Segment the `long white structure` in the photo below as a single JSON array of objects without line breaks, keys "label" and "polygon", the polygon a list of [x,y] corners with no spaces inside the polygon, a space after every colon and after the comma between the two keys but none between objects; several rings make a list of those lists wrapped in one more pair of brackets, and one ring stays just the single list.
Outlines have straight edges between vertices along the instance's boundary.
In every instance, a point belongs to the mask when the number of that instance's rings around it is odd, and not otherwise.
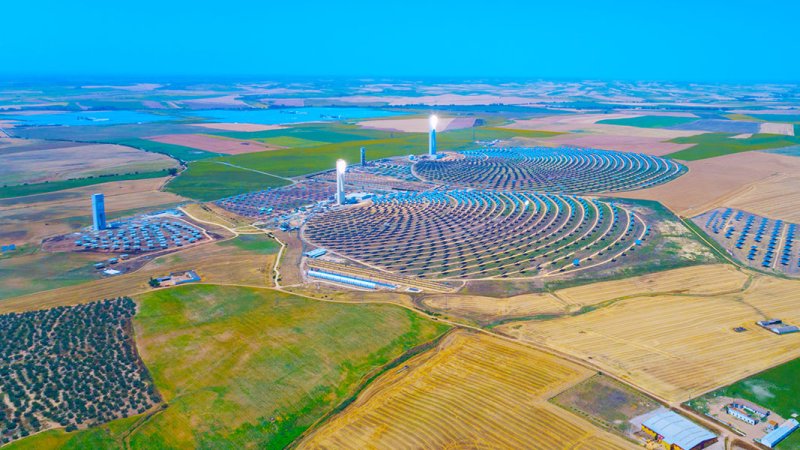
[{"label": "long white structure", "polygon": [[339,158],[336,163],[336,200],[339,205],[344,205],[346,197],[345,198],[344,176],[346,171],[347,165],[345,161]]},{"label": "long white structure", "polygon": [[436,156],[436,127],[438,123],[438,117],[435,115],[431,115],[429,120],[430,120],[429,146],[429,156]]}]

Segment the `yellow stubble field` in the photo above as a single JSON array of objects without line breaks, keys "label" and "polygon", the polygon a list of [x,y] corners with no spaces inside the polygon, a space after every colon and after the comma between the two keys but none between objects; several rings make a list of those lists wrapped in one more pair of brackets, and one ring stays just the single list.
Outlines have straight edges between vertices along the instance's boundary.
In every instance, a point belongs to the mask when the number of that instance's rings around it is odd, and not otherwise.
[{"label": "yellow stubble field", "polygon": [[592,371],[522,345],[484,334],[456,331],[447,336],[437,347],[412,359],[382,375],[361,394],[355,402],[309,435],[300,443],[299,448],[437,448],[452,449],[481,448],[604,449],[635,448],[634,444],[601,430],[583,419],[548,402],[548,398],[593,375]]},{"label": "yellow stubble field", "polygon": [[[602,369],[668,401],[683,401],[800,356],[800,333],[780,336],[758,327],[756,321],[769,318],[779,318],[791,324],[800,324],[800,282],[768,277],[759,277],[743,292],[712,296],[676,295],[662,295],[630,298],[585,314],[540,322],[527,321],[505,324],[496,329],[501,332],[590,362]],[[734,332],[735,327],[745,327],[748,331]]]},{"label": "yellow stubble field", "polygon": [[561,315],[575,312],[586,306],[591,306],[617,299],[633,296],[652,295],[658,293],[675,293],[705,295],[723,294],[741,290],[748,278],[746,274],[727,264],[713,264],[681,268],[618,280],[588,284],[581,286],[558,290],[552,293],[534,293],[502,298],[472,295],[454,294],[434,294],[423,297],[421,303],[426,307],[439,312],[468,318],[485,323],[511,318],[528,317],[540,315]]}]

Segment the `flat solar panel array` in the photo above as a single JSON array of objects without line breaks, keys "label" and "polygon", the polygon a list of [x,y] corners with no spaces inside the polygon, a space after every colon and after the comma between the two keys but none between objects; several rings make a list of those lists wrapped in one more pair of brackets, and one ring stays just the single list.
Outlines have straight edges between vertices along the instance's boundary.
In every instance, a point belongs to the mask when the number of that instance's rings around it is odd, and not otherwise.
[{"label": "flat solar panel array", "polygon": [[753,267],[781,272],[788,275],[800,275],[800,255],[794,245],[794,241],[797,229],[797,224],[787,223],[780,219],[775,220],[731,208],[722,208],[710,212],[702,223],[707,232],[734,255]]}]

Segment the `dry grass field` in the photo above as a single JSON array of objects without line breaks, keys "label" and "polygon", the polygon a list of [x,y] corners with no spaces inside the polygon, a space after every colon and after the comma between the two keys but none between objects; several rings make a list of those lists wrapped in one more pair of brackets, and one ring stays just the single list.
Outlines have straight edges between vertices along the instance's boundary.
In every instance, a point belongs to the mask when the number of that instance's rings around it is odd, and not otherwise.
[{"label": "dry grass field", "polygon": [[[735,266],[724,264],[714,264],[681,268],[662,272],[657,272],[636,277],[619,280],[589,284],[577,287],[560,290],[556,292],[557,296],[568,303],[582,306],[598,304],[610,300],[639,295],[660,293],[709,295],[726,293],[740,290],[748,279],[746,274],[737,270]],[[708,282],[713,279],[713,283]]]},{"label": "dry grass field", "polygon": [[585,420],[549,403],[547,399],[592,375],[591,371],[527,347],[482,334],[457,331],[446,337],[438,346],[385,373],[372,384],[350,405],[300,442],[299,448],[417,448],[474,449],[478,448],[597,449],[635,448],[635,445],[599,429]]},{"label": "dry grass field", "polygon": [[766,179],[750,186],[727,199],[725,205],[774,219],[781,219],[785,221],[797,223],[800,221],[800,176],[792,176],[781,174]]},{"label": "dry grass field", "polygon": [[200,245],[154,259],[135,272],[91,281],[84,283],[0,300],[0,314],[9,312],[42,309],[62,305],[71,305],[120,296],[129,296],[153,290],[148,285],[150,278],[166,275],[172,272],[194,269],[201,278],[203,283],[268,287],[276,254],[250,251],[228,244],[229,241]]},{"label": "dry grass field", "polygon": [[36,183],[109,174],[124,174],[128,173],[157,171],[177,166],[176,161],[162,154],[146,152],[129,147],[107,144],[80,145],[68,144],[64,147],[22,151],[13,153],[0,153],[0,177],[4,184],[12,185],[27,183]]},{"label": "dry grass field", "polygon": [[[719,294],[740,290],[748,279],[747,275],[737,270],[734,265],[715,264],[687,267],[618,280],[588,284],[576,287],[557,290],[551,293],[532,293],[500,298],[478,295],[452,294],[428,295],[422,297],[420,303],[423,307],[446,314],[467,318],[484,324],[507,319],[542,316],[555,316],[578,312],[582,308],[628,297],[650,295],[661,293],[672,293],[706,295]],[[708,283],[709,278],[716,281],[712,284]]]},{"label": "dry grass field", "polygon": [[214,153],[234,155],[239,154],[257,152],[278,149],[273,146],[268,146],[260,142],[219,137],[205,134],[172,134],[147,137],[148,140],[157,142],[194,148]]},{"label": "dry grass field", "polygon": [[[679,294],[629,298],[589,313],[541,322],[519,322],[502,325],[496,329],[509,335],[557,350],[593,363],[603,370],[631,382],[644,390],[669,401],[684,401],[708,391],[800,356],[800,334],[779,336],[758,327],[755,321],[777,317],[789,323],[800,324],[800,310],[797,305],[800,282],[760,276],[741,292],[710,296]],[[710,275],[705,278],[710,290],[724,290],[733,285],[729,274],[715,278]],[[734,327],[745,327],[747,331],[735,332]]]},{"label": "dry grass field", "polygon": [[796,176],[800,171],[800,158],[757,151],[740,153],[684,163],[690,169],[686,174],[668,183],[648,189],[620,194],[622,197],[657,200],[681,216],[692,217],[721,206],[732,206],[728,202],[752,191],[756,197],[764,185],[766,192],[762,195],[797,195],[798,188],[796,183],[779,183],[775,186],[773,180],[778,180],[782,177]]},{"label": "dry grass field", "polygon": [[503,318],[518,317],[528,317],[540,315],[561,315],[568,311],[568,305],[551,294],[547,293],[533,293],[503,298],[497,298],[474,295],[446,294],[425,296],[421,302],[427,308],[447,314],[451,314],[466,317],[484,323]]}]

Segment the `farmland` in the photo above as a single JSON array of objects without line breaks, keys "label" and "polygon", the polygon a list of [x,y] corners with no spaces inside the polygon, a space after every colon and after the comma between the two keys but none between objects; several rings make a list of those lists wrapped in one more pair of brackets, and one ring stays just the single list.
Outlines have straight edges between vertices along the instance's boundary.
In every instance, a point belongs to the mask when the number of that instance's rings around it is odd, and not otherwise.
[{"label": "farmland", "polygon": [[[789,418],[796,414],[800,414],[800,380],[797,374],[800,369],[800,359],[796,359],[789,362],[770,369],[756,375],[744,379],[689,402],[690,406],[702,410],[703,406],[711,397],[722,396],[745,399],[774,411],[779,415],[785,418]],[[782,449],[791,449],[800,447],[800,435],[794,433],[777,448]]]},{"label": "farmland", "polygon": [[613,119],[601,120],[595,123],[601,124],[627,126],[646,128],[665,128],[676,125],[685,124],[697,120],[696,118],[686,117],[660,116],[637,116],[637,117]]},{"label": "farmland", "polygon": [[541,449],[636,448],[633,444],[599,430],[584,420],[549,403],[546,399],[569,386],[591,376],[590,371],[526,347],[484,335],[457,332],[448,336],[435,348],[386,373],[371,385],[347,408],[312,433],[300,444],[301,448],[523,448],[534,442]]},{"label": "farmland", "polygon": [[[518,322],[501,325],[498,330],[509,335],[550,347],[585,360],[662,398],[672,401],[684,401],[716,387],[756,373],[771,366],[800,356],[800,334],[779,336],[755,326],[757,320],[779,317],[791,323],[800,322],[800,312],[796,307],[796,294],[800,282],[757,276],[753,282],[745,285],[741,291],[716,295],[680,294],[631,297],[585,314],[542,322]],[[715,289],[724,290],[731,286],[724,275],[718,288],[716,278],[707,279],[707,283]],[[746,327],[746,332],[736,333],[734,327]]]},{"label": "farmland", "polygon": [[144,152],[128,147],[101,144],[97,145],[71,146],[63,148],[51,148],[0,154],[0,176],[5,184],[10,185],[38,183],[49,181],[62,181],[73,178],[99,177],[105,175],[115,175],[142,172],[158,172],[176,166],[175,161],[162,155]]},{"label": "farmland", "polygon": [[106,198],[106,209],[110,220],[138,211],[170,207],[187,199],[158,189],[170,178],[161,177],[138,180],[117,181],[53,192],[43,193],[24,197],[0,199],[0,240],[3,244],[12,243],[19,245],[29,243],[38,246],[42,238],[57,234],[63,234],[78,230],[91,224],[91,205],[90,196],[94,193],[103,193]]},{"label": "farmland", "polygon": [[[737,270],[732,265],[712,264],[695,266],[650,273],[644,275],[616,280],[593,283],[546,292],[525,294],[501,298],[475,295],[458,294],[433,294],[422,297],[421,304],[432,310],[463,317],[487,324],[493,324],[503,320],[526,318],[550,318],[559,316],[584,313],[604,304],[632,297],[654,295],[667,293],[678,294],[713,295],[740,291],[748,279],[747,275]],[[707,283],[707,279],[715,279],[714,285]]]},{"label": "farmland", "polygon": [[695,144],[693,147],[667,155],[678,160],[693,161],[750,151],[772,149],[800,144],[800,137],[766,134],[755,134],[750,137],[741,139],[731,139],[734,134],[726,133],[708,133],[700,135],[676,138],[670,142],[681,144]]},{"label": "farmland", "polygon": [[199,161],[191,164],[189,168],[178,177],[170,182],[167,186],[167,191],[186,197],[202,201],[208,201],[257,190],[288,185],[288,181],[268,174],[226,165],[216,161]]},{"label": "farmland", "polygon": [[[99,447],[118,448],[123,441],[118,432],[127,427],[125,440],[131,448],[247,446],[282,448],[337,404],[354,393],[364,377],[413,347],[434,338],[445,331],[445,327],[393,306],[366,306],[325,304],[271,291],[231,287],[186,286],[144,295],[137,299],[140,309],[134,322],[139,351],[168,407],[151,416],[147,421],[112,423],[110,427],[68,435],[58,432],[42,435],[43,442],[59,441],[67,447],[89,440]],[[38,436],[34,436],[22,444],[36,447]]]},{"label": "farmland", "polygon": [[[763,185],[767,192],[780,193],[780,195],[794,195],[797,191],[796,185],[788,181],[800,171],[800,158],[764,152],[745,152],[740,153],[687,162],[688,172],[679,178],[665,185],[634,192],[629,192],[622,194],[629,198],[644,198],[659,201],[677,214],[687,217],[695,216],[714,208],[725,206],[729,199],[735,199],[741,195],[758,197]],[[757,206],[763,208],[775,209],[777,205],[782,205],[781,199],[777,197]],[[753,212],[762,212],[757,209],[752,209]],[[781,208],[786,211],[792,208]]]},{"label": "farmland", "polygon": [[[26,310],[72,304],[76,302],[89,301],[97,297],[112,297],[116,295],[134,295],[152,290],[148,285],[149,278],[162,276],[177,271],[195,270],[204,283],[231,284],[258,287],[268,287],[271,283],[271,276],[276,250],[275,244],[260,235],[252,236],[242,236],[232,240],[195,246],[176,253],[171,253],[154,259],[135,272],[113,277],[107,277],[79,283],[72,278],[66,278],[72,271],[47,281],[53,289],[5,299],[0,302],[0,312]],[[29,284],[37,281],[37,278],[21,277]],[[98,277],[90,273],[91,278]],[[69,282],[61,281],[65,277]],[[14,262],[15,257],[7,262]]]}]

